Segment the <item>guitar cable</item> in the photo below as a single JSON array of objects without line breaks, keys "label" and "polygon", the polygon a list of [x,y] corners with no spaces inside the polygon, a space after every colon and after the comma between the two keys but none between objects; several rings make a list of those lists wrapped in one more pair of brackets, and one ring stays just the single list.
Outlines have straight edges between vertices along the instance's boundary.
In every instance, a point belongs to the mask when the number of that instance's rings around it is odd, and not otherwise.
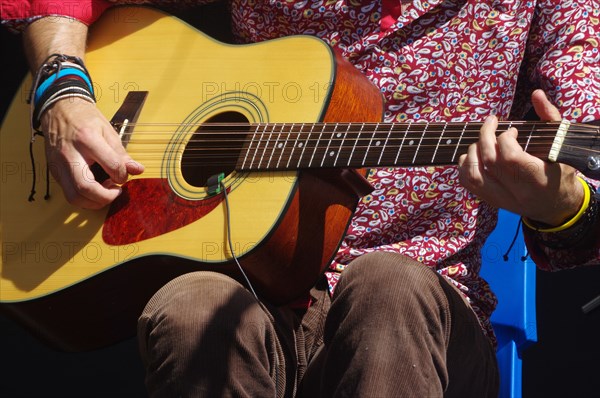
[{"label": "guitar cable", "polygon": [[235,252],[234,249],[231,236],[232,228],[231,229],[230,209],[228,197],[227,190],[222,180],[220,180],[219,183],[224,197],[226,212],[226,223],[227,239],[232,258],[236,264],[246,283],[249,289],[258,302],[260,301],[251,283],[239,261]]},{"label": "guitar cable", "polygon": [[[218,180],[218,185],[223,192],[226,214],[226,228],[228,245],[233,259],[246,282],[247,286],[259,305],[265,313],[273,325],[274,329],[276,329],[273,315],[259,298],[254,289],[235,253],[231,237],[232,227],[231,229],[230,209],[227,190],[222,180],[222,175]],[[279,390],[278,380],[279,378],[279,359],[276,352],[274,355],[274,373],[275,395],[276,397]]]}]

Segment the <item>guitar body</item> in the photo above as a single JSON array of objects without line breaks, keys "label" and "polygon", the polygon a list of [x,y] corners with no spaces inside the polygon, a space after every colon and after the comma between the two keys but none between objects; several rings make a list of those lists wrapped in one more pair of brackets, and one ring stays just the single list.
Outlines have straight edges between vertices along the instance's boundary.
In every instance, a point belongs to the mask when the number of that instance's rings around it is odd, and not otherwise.
[{"label": "guitar body", "polygon": [[[43,139],[38,138],[33,147],[37,176],[36,201],[27,201],[33,180],[29,152],[29,107],[25,102],[32,81],[25,79],[2,124],[0,153],[3,165],[0,216],[1,257],[0,272],[0,308],[51,345],[64,350],[79,351],[106,346],[135,334],[137,317],[152,294],[173,277],[197,270],[214,270],[242,280],[226,241],[230,235],[236,255],[259,295],[279,305],[301,296],[312,286],[330,262],[339,245],[359,197],[369,186],[357,172],[342,169],[305,172],[270,172],[242,173],[234,170],[236,159],[220,159],[212,139],[231,132],[203,129],[203,123],[319,122],[380,121],[382,100],[378,92],[359,72],[322,42],[312,37],[292,37],[259,44],[236,46],[221,44],[173,17],[146,7],[130,7],[110,9],[91,29],[86,63],[94,80],[98,106],[108,118],[118,110],[128,90],[149,92],[126,149],[147,169],[123,185],[124,193],[109,207],[98,212],[74,208],[66,202],[57,183],[50,177],[51,198],[44,200],[46,170]],[[206,179],[222,173],[230,202],[227,210],[223,193],[215,193]],[[219,163],[196,164],[193,154],[199,151],[212,153]],[[248,133],[236,132],[232,139]]]}]

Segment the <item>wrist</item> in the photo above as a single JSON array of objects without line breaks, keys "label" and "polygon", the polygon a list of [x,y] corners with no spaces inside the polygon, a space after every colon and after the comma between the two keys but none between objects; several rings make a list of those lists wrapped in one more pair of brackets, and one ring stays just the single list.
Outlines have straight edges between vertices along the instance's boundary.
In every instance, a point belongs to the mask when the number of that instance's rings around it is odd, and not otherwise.
[{"label": "wrist", "polygon": [[41,123],[41,119],[45,112],[58,102],[68,98],[72,99],[77,98],[85,100],[91,103],[95,103],[95,97],[91,78],[82,60],[78,57],[62,54],[51,54],[44,62],[36,73],[32,89],[30,101],[32,107],[31,118],[31,125],[34,130],[39,130]]},{"label": "wrist", "polygon": [[538,242],[547,247],[554,249],[564,249],[585,246],[591,236],[595,234],[600,220],[600,205],[596,194],[594,188],[579,177],[580,182],[585,183],[584,191],[585,193],[583,203],[575,215],[562,224],[554,227],[542,227],[523,217],[524,228],[533,232]]},{"label": "wrist", "polygon": [[578,198],[571,207],[577,209],[574,211],[570,211],[567,216],[560,216],[549,222],[544,222],[530,219],[526,217],[522,217],[524,224],[531,229],[542,232],[558,232],[569,228],[576,223],[577,223],[589,206],[591,197],[594,193],[588,183],[582,178],[576,175],[576,183],[578,189],[574,192],[582,193],[582,195],[567,195],[568,198]]}]

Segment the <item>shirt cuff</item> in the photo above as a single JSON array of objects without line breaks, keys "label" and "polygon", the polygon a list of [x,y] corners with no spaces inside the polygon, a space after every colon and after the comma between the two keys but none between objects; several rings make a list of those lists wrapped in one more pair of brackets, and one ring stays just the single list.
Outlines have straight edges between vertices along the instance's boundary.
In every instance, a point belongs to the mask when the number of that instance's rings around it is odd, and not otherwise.
[{"label": "shirt cuff", "polygon": [[73,18],[87,25],[91,24],[99,18],[105,10],[114,4],[104,0],[66,1],[44,0],[33,0],[31,1],[22,1],[2,2],[1,14],[2,22],[9,25],[11,21],[27,21],[31,22],[41,17],[52,16],[57,16]]}]

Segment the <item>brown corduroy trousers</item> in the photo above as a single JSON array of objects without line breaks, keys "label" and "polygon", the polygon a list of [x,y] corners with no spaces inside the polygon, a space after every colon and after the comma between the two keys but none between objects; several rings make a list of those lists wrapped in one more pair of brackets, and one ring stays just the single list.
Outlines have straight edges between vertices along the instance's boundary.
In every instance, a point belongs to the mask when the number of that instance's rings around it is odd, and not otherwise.
[{"label": "brown corduroy trousers", "polygon": [[240,284],[227,276],[209,272],[198,272],[184,275],[168,283],[150,300],[139,320],[138,335],[142,359],[146,368],[146,385],[152,397],[417,397],[496,397],[498,393],[498,374],[494,350],[482,331],[474,314],[454,287],[436,273],[411,259],[392,253],[373,253],[362,256],[349,265],[342,275],[331,301],[324,282],[312,289],[313,303],[307,312],[298,313],[288,308],[276,308],[260,302]]}]

